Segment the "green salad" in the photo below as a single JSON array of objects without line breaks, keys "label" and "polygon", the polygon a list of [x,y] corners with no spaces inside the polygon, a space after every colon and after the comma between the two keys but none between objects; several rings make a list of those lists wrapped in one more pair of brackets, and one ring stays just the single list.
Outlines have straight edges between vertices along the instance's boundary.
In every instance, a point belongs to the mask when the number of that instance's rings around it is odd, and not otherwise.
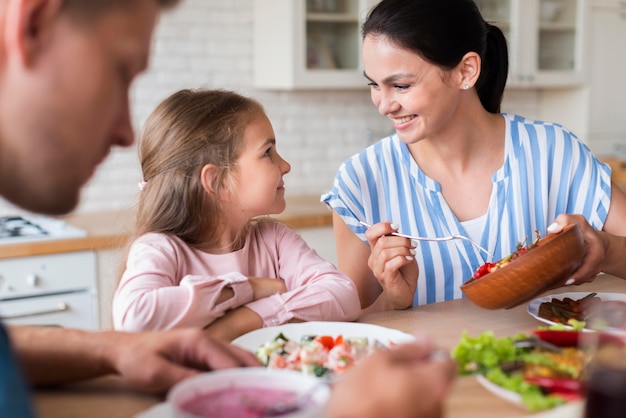
[{"label": "green salad", "polygon": [[[530,412],[553,408],[566,402],[563,397],[544,393],[539,386],[528,382],[522,373],[504,371],[501,365],[518,361],[526,364],[545,365],[554,368],[559,368],[561,372],[568,374],[567,366],[554,363],[550,358],[528,348],[519,348],[514,345],[514,341],[528,337],[524,334],[519,334],[513,337],[496,337],[493,332],[488,331],[473,337],[464,332],[455,348],[451,352],[452,358],[456,361],[459,375],[466,375],[482,374],[488,380],[505,389],[519,394],[524,405]],[[585,324],[578,321],[569,325],[574,328],[579,328]],[[566,328],[562,325],[547,327],[551,329],[562,329]]]}]

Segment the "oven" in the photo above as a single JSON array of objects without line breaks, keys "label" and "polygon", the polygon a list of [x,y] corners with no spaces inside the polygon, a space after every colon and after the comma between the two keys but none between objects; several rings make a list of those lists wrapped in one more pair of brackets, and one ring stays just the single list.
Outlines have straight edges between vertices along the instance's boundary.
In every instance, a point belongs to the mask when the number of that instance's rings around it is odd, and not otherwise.
[{"label": "oven", "polygon": [[[0,259],[0,318],[4,324],[60,326],[90,330],[99,329],[96,254],[92,251],[76,251],[70,252]],[[44,240],[60,240],[85,236],[87,232],[55,219],[42,217],[32,218],[12,216],[0,217],[0,254],[4,245],[33,242]]]}]

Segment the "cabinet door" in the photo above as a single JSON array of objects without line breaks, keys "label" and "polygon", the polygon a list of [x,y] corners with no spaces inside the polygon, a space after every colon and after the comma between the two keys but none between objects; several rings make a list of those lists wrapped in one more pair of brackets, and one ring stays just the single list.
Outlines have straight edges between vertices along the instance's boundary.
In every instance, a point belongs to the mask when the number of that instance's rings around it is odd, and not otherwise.
[{"label": "cabinet door", "polygon": [[509,74],[508,87],[525,87],[529,88],[580,85],[584,80],[584,67],[583,54],[585,21],[584,0],[476,0],[485,20],[499,27],[507,38],[509,50]]},{"label": "cabinet door", "polygon": [[626,68],[626,48],[624,44],[626,40],[626,1],[603,1],[593,3],[591,9],[591,21],[590,60],[592,64],[590,74],[590,139],[596,141],[619,141],[623,144],[626,140],[626,108],[624,104],[626,97],[626,84],[624,80],[624,68]]},{"label": "cabinet door", "polygon": [[366,88],[367,83],[362,74],[363,70],[360,56],[361,46],[361,37],[360,30],[362,21],[369,8],[377,1],[367,0],[254,0],[254,85],[259,88],[274,89]]},{"label": "cabinet door", "polygon": [[[536,35],[535,44],[528,47],[528,74],[532,77],[531,84],[542,87],[581,85],[584,80],[584,64],[583,57],[585,30],[587,26],[585,20],[585,5],[583,0],[539,0],[535,5],[535,13]],[[526,7],[533,7],[530,1]]]}]

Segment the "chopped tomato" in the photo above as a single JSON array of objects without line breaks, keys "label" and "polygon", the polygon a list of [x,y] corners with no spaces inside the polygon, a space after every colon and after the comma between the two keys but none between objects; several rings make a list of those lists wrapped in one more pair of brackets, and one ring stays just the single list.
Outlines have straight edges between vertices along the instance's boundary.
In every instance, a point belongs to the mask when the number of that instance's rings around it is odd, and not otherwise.
[{"label": "chopped tomato", "polygon": [[334,343],[334,345],[338,345],[343,344],[344,340],[342,335],[338,335],[335,340]]},{"label": "chopped tomato", "polygon": [[321,335],[323,336],[316,336],[315,340],[320,343],[328,350],[332,349],[335,345],[335,339],[331,336],[325,335]]},{"label": "chopped tomato", "polygon": [[491,272],[494,267],[496,267],[496,263],[487,262],[480,266],[474,274],[472,277],[476,279],[486,275],[487,274]]}]

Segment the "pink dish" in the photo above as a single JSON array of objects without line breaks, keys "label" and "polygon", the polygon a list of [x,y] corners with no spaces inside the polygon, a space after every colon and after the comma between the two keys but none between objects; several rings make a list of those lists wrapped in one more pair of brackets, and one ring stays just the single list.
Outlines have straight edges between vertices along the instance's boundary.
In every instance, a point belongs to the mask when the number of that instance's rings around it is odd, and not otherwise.
[{"label": "pink dish", "polygon": [[246,418],[264,418],[263,410],[265,405],[271,406],[283,402],[287,403],[302,394],[314,392],[309,400],[296,411],[280,415],[283,418],[313,418],[322,416],[323,409],[330,395],[330,387],[320,384],[319,379],[292,370],[257,368],[236,368],[203,373],[184,380],[172,388],[167,397],[173,411],[173,418],[207,418],[211,417]]},{"label": "pink dish", "polygon": [[187,403],[180,405],[183,410],[193,415],[207,418],[218,417],[259,418],[267,418],[266,414],[262,412],[265,408],[269,408],[278,403],[292,403],[297,401],[297,395],[293,390],[289,390],[272,388],[250,387],[243,386],[217,390],[203,394],[190,400]]}]

